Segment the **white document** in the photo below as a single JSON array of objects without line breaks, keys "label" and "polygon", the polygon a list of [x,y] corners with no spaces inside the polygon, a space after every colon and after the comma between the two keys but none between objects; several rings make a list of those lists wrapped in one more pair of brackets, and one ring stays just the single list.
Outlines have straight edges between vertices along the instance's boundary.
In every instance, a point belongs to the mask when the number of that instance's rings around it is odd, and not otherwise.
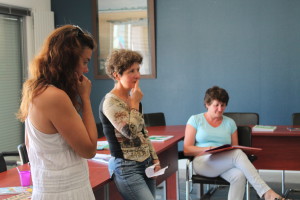
[{"label": "white document", "polygon": [[95,157],[92,158],[92,160],[100,162],[105,163],[107,164],[112,156],[109,154],[101,154],[97,153],[95,156]]},{"label": "white document", "polygon": [[165,167],[156,172],[154,172],[154,167],[155,169],[156,164],[155,164],[151,166],[147,168],[146,168],[145,172],[148,178],[150,178],[156,176],[162,175],[166,172],[164,171],[169,167],[167,166]]}]

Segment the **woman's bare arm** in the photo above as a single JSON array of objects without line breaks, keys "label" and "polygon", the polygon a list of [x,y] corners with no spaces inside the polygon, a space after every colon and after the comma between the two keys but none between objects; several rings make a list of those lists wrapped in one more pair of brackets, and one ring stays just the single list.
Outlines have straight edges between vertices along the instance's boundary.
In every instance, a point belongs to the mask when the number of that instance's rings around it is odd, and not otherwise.
[{"label": "woman's bare arm", "polygon": [[195,146],[196,129],[192,126],[188,124],[189,125],[186,125],[185,133],[184,144],[184,154],[187,156],[195,156],[202,155],[206,149],[207,150],[211,148],[209,147],[199,147]]}]

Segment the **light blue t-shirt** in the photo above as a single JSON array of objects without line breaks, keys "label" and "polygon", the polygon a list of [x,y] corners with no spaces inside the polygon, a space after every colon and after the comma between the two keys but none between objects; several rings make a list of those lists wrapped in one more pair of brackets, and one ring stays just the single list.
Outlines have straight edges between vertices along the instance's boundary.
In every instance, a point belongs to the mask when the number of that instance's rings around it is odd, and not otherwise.
[{"label": "light blue t-shirt", "polygon": [[209,124],[204,116],[204,112],[196,115],[192,115],[189,119],[187,123],[188,124],[192,126],[196,129],[196,132],[195,145],[200,147],[219,146],[226,144],[231,144],[231,136],[237,129],[237,127],[233,119],[223,115],[223,119],[221,124],[217,127],[214,127]]}]

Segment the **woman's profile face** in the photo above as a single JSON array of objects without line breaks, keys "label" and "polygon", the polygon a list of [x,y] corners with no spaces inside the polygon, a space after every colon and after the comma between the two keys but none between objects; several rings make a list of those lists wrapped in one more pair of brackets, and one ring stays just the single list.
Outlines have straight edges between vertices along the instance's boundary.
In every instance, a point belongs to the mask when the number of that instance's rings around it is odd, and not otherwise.
[{"label": "woman's profile face", "polygon": [[207,109],[209,114],[214,117],[221,117],[223,114],[226,108],[226,103],[218,101],[219,100],[213,100],[210,105],[206,104]]},{"label": "woman's profile face", "polygon": [[134,63],[131,67],[125,70],[122,75],[118,74],[118,79],[117,77],[118,82],[120,82],[124,88],[130,89],[134,88],[136,83],[140,78],[140,65],[138,63]]},{"label": "woman's profile face", "polygon": [[76,71],[79,77],[84,74],[88,72],[89,71],[88,68],[88,64],[91,59],[92,54],[92,50],[89,48],[84,48],[80,57],[78,65]]}]

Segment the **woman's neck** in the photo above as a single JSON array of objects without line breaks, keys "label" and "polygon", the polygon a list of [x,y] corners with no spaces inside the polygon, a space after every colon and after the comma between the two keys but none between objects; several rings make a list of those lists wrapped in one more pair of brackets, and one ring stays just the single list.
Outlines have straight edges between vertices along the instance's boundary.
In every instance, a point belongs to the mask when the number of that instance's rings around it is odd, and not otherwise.
[{"label": "woman's neck", "polygon": [[112,93],[117,96],[123,100],[127,103],[128,103],[129,93],[130,95],[130,90],[124,89],[126,88],[121,87],[116,84],[114,88],[111,90],[111,94]]},{"label": "woman's neck", "polygon": [[222,116],[220,117],[216,117],[212,116],[207,112],[205,113],[204,114],[204,115],[207,121],[211,126],[215,127],[219,126],[222,122],[223,118]]}]

